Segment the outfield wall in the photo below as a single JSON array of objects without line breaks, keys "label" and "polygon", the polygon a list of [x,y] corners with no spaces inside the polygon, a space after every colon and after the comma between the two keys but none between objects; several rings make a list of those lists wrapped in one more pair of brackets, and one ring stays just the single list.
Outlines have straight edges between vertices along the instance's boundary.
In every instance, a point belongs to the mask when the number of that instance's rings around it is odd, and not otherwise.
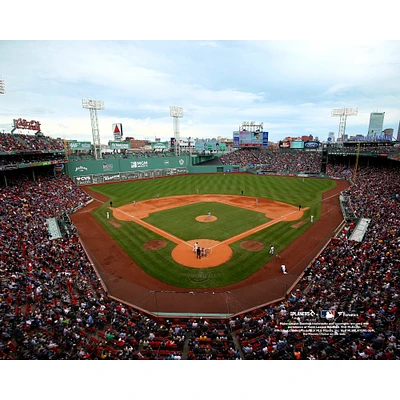
[{"label": "outfield wall", "polygon": [[71,179],[78,185],[96,184],[121,181],[143,179],[185,174],[197,174],[227,172],[244,172],[246,170],[238,166],[224,165],[203,165],[205,166],[192,165],[192,161],[190,157],[186,155],[181,157],[151,157],[119,159],[92,160],[78,161],[71,161],[66,164],[66,168]]},{"label": "outfield wall", "polygon": [[175,175],[188,173],[188,163],[190,160],[186,157],[146,157],[142,158],[116,159],[80,161],[72,161],[68,163],[68,174],[75,183],[79,185],[103,183],[150,178]]}]

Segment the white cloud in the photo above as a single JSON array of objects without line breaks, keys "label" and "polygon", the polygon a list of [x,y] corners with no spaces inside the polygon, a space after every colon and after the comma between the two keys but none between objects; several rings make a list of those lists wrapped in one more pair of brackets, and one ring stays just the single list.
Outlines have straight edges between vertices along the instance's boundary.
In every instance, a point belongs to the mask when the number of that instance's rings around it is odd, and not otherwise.
[{"label": "white cloud", "polygon": [[396,129],[400,118],[400,42],[281,41],[203,41],[198,41],[70,42],[0,42],[0,70],[7,86],[7,94],[0,97],[0,126],[11,124],[13,118],[39,119],[45,131],[65,138],[91,137],[91,127],[88,112],[81,107],[81,98],[104,100],[106,109],[98,113],[102,141],[112,137],[111,124],[117,122],[123,122],[127,136],[170,137],[173,133],[169,105],[176,105],[184,108],[185,115],[181,122],[182,135],[209,137],[217,135],[231,137],[233,131],[245,120],[263,122],[271,137],[277,140],[286,135],[313,131],[321,133],[337,130],[339,121],[331,116],[331,108],[358,107],[359,115],[348,120],[348,130],[366,131],[369,120],[369,113],[378,109],[386,112],[384,125]]}]

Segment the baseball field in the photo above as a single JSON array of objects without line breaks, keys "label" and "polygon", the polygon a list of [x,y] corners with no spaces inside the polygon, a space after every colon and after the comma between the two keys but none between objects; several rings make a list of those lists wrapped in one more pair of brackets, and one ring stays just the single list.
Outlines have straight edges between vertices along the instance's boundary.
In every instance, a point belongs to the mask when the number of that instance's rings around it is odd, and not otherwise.
[{"label": "baseball field", "polygon": [[[184,289],[201,289],[225,287],[244,280],[259,270],[297,238],[311,227],[310,215],[314,215],[315,224],[321,215],[323,193],[334,188],[337,182],[331,180],[228,173],[224,174],[190,175],[103,185],[94,185],[89,188],[99,195],[102,204],[92,212],[100,224],[138,266],[146,273],[164,283]],[[200,260],[192,249],[195,242],[206,249]],[[274,248],[274,254],[269,253],[272,244]]]}]

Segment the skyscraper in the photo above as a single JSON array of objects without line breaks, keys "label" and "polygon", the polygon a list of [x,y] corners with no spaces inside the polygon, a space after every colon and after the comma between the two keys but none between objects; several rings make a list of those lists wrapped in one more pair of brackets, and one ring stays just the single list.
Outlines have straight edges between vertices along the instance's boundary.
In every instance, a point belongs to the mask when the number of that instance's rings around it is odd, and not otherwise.
[{"label": "skyscraper", "polygon": [[400,141],[400,120],[399,123],[397,135],[397,139],[395,140]]},{"label": "skyscraper", "polygon": [[385,112],[380,113],[378,112],[374,112],[370,114],[370,119],[367,137],[371,139],[381,135],[383,127],[383,123]]}]

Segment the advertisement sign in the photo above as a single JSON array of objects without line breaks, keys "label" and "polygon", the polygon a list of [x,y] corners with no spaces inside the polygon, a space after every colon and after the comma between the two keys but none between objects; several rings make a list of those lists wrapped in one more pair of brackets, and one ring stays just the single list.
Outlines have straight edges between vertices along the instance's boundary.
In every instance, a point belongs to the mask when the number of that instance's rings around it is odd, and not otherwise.
[{"label": "advertisement sign", "polygon": [[168,150],[169,146],[168,142],[167,141],[165,142],[152,142],[151,145],[151,149],[154,150]]},{"label": "advertisement sign", "polygon": [[58,164],[54,166],[54,170],[57,172],[61,172],[64,168],[64,164]]},{"label": "advertisement sign", "polygon": [[140,168],[147,168],[148,166],[148,161],[133,161],[129,164],[131,164],[131,169]]},{"label": "advertisement sign", "polygon": [[116,174],[105,174],[103,175],[104,181],[104,183],[111,182],[115,182],[120,181],[120,174],[118,173],[114,173]]},{"label": "advertisement sign", "polygon": [[240,135],[238,131],[234,131],[233,134],[233,147],[239,147],[239,139]]},{"label": "advertisement sign", "polygon": [[110,148],[111,150],[124,149],[129,149],[130,147],[130,143],[128,142],[109,142],[110,144]]},{"label": "advertisement sign", "polygon": [[77,150],[83,151],[87,151],[92,149],[92,145],[91,142],[85,142],[73,141],[75,142],[70,142],[68,143],[69,149],[74,151]]},{"label": "advertisement sign", "polygon": [[115,141],[121,140],[122,136],[123,136],[123,132],[122,125],[121,123],[117,123],[112,125],[112,129],[114,138]]},{"label": "advertisement sign", "polygon": [[92,177],[90,176],[79,176],[75,177],[76,184],[79,185],[91,184],[92,182]]},{"label": "advertisement sign", "polygon": [[103,171],[113,171],[113,166],[114,168],[113,164],[105,162],[103,162],[102,167],[103,167]]},{"label": "advertisement sign", "polygon": [[103,183],[104,181],[103,175],[94,175],[93,174],[92,179],[93,184]]},{"label": "advertisement sign", "polygon": [[280,141],[279,144],[279,148],[290,148],[291,142],[289,141]]},{"label": "advertisement sign", "polygon": [[28,121],[24,119],[18,118],[20,119],[15,119],[13,120],[14,124],[14,129],[24,129],[40,131],[40,122],[38,121],[33,121],[35,120]]},{"label": "advertisement sign", "polygon": [[302,141],[292,141],[291,144],[291,148],[294,149],[303,149],[304,147],[304,142]]},{"label": "advertisement sign", "polygon": [[263,147],[267,147],[268,145],[268,132],[263,132]]},{"label": "advertisement sign", "polygon": [[304,148],[306,148],[315,149],[319,147],[319,143],[314,141],[308,141],[304,143]]}]

